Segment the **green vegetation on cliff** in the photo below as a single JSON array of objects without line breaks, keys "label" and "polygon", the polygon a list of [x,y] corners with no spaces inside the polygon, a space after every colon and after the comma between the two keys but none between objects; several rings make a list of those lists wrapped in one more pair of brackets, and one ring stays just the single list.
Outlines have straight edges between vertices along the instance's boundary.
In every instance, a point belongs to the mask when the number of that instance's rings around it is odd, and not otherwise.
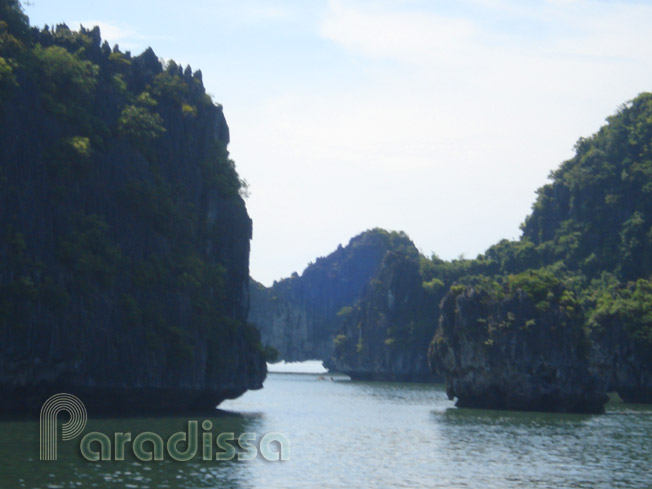
[{"label": "green vegetation on cliff", "polygon": [[348,373],[352,378],[418,381],[434,380],[428,367],[426,346],[432,337],[437,317],[437,302],[432,300],[432,294],[437,294],[443,287],[432,282],[424,284],[419,270],[420,256],[414,244],[409,240],[409,245],[390,250],[386,253],[376,273],[365,286],[358,301],[341,312],[342,324],[334,340],[335,348],[333,356],[324,363],[327,367]]},{"label": "green vegetation on cliff", "polygon": [[[345,305],[330,325],[341,323],[333,337],[333,357],[325,359],[332,368],[371,378],[400,378],[399,372],[418,372],[419,356],[434,335],[442,301],[474,292],[472,301],[483,312],[473,324],[475,338],[486,350],[508,344],[510,338],[542,338],[558,334],[549,329],[560,328],[566,334],[558,337],[570,343],[567,353],[584,352],[578,358],[567,358],[585,373],[575,380],[598,389],[617,390],[629,399],[652,400],[652,373],[647,365],[652,357],[651,274],[652,228],[652,94],[645,93],[621,107],[593,137],[578,140],[575,156],[551,174],[551,183],[543,186],[522,228],[522,237],[517,241],[502,240],[474,259],[443,260],[435,255],[429,258],[420,255],[412,243],[387,254],[356,300]],[[602,396],[589,394],[582,400],[573,397],[572,389],[551,390],[546,395],[566,397],[567,409],[597,409]],[[308,268],[303,276],[313,275],[311,287],[316,291],[324,284],[317,272],[319,263]],[[324,276],[341,277],[346,271],[328,262]],[[273,287],[279,291],[305,278],[296,276]],[[602,370],[602,385],[590,380],[592,372]],[[453,339],[438,333],[439,346]],[[596,361],[586,364],[590,344]],[[431,350],[431,362],[436,364],[435,348]],[[292,327],[284,336],[294,338]],[[283,303],[283,293],[274,296]]]},{"label": "green vegetation on cliff", "polygon": [[[131,388],[190,389],[196,393],[212,391],[215,402],[261,384],[265,369],[256,329],[246,323],[248,304],[248,261],[251,224],[241,195],[244,189],[226,148],[230,135],[221,108],[205,93],[201,73],[169,61],[163,64],[150,48],[137,57],[102,42],[98,27],[73,32],[65,25],[41,29],[31,27],[17,0],[0,0],[0,285],[0,332],[3,337],[0,367],[0,383],[11,388],[24,362],[33,370],[29,383],[69,379],[73,384]],[[180,403],[194,403],[191,395]]]},{"label": "green vegetation on cliff", "polygon": [[[516,294],[523,294],[524,306],[533,311],[531,319],[522,315],[518,328],[539,328],[550,311],[557,311],[558,321],[583,325],[584,334],[574,335],[576,351],[586,351],[585,344],[593,343],[593,371],[598,373],[604,390],[618,390],[625,399],[652,402],[652,373],[649,360],[652,356],[652,297],[650,281],[652,268],[652,93],[643,93],[619,109],[594,136],[578,140],[575,156],[550,175],[552,182],[540,188],[531,213],[522,225],[523,235],[519,241],[501,241],[473,260],[442,261],[436,258],[421,261],[425,284],[442,281],[451,295],[456,296],[472,287],[499,309],[512,302]],[[493,335],[512,324],[519,314],[507,313],[505,324],[497,324],[491,317],[479,318],[481,325],[477,340],[490,346],[495,343]],[[453,320],[449,318],[448,326],[439,330],[431,350],[431,362],[441,367],[446,343],[450,343]]]},{"label": "green vegetation on cliff", "polygon": [[306,268],[300,276],[295,273],[290,277],[274,283],[272,287],[267,288],[252,281],[251,292],[251,310],[249,319],[259,327],[263,342],[278,350],[282,359],[293,361],[320,358],[326,360],[331,357],[334,346],[333,340],[342,324],[348,320],[363,291],[373,283],[386,255],[391,252],[409,256],[414,260],[418,259],[418,253],[412,242],[404,233],[392,232],[376,228],[362,233],[352,238],[346,246],[342,246],[327,256],[318,258]]},{"label": "green vegetation on cliff", "polygon": [[617,113],[607,119],[608,123],[590,138],[582,138],[577,142],[575,158],[565,162],[551,176],[553,182],[540,188],[532,213],[523,224],[523,236],[534,244],[538,253],[545,262],[563,260],[569,268],[576,269],[590,277],[597,277],[603,270],[612,272],[625,281],[648,276],[652,273],[652,137],[652,94],[645,93],[621,107]]}]

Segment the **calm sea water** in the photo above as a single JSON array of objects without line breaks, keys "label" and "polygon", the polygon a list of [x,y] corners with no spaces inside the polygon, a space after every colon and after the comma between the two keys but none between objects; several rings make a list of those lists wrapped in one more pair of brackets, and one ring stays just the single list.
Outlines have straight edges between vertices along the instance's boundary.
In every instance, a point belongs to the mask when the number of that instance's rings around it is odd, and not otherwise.
[{"label": "calm sea water", "polygon": [[398,383],[374,383],[352,382],[342,377],[271,373],[262,391],[250,392],[221,406],[227,413],[216,417],[90,419],[86,431],[140,433],[148,430],[164,436],[186,429],[188,419],[212,420],[214,434],[252,432],[259,437],[269,432],[284,432],[290,440],[290,461],[269,463],[260,456],[252,461],[202,461],[199,457],[190,462],[140,462],[127,452],[127,461],[88,462],[79,454],[79,440],[59,443],[59,461],[39,462],[38,421],[1,421],[0,488],[62,488],[95,487],[124,488],[454,488],[652,488],[652,408],[611,402],[606,415],[573,415],[522,413],[456,409],[447,399],[442,386]]}]

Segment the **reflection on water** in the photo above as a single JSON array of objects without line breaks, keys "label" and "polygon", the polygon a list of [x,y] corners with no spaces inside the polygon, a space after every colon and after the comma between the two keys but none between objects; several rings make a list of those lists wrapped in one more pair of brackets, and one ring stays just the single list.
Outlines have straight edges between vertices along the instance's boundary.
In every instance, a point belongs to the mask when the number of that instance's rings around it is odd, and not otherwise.
[{"label": "reflection on water", "polygon": [[[198,458],[191,462],[141,462],[133,458],[124,462],[87,463],[78,453],[78,442],[60,443],[58,462],[39,462],[37,421],[1,422],[3,436],[1,449],[0,488],[9,487],[246,488],[348,488],[352,487],[515,488],[652,488],[652,407],[610,403],[607,415],[572,415],[455,409],[440,386],[417,384],[352,382],[345,377],[270,373],[264,389],[224,403],[222,415],[210,418],[214,425],[212,432],[255,432],[259,438],[270,431],[286,433],[291,442],[290,462],[246,461],[207,462]],[[166,438],[169,434],[186,429],[188,419],[207,418],[186,418],[90,419],[87,430],[108,433],[153,431]]]}]

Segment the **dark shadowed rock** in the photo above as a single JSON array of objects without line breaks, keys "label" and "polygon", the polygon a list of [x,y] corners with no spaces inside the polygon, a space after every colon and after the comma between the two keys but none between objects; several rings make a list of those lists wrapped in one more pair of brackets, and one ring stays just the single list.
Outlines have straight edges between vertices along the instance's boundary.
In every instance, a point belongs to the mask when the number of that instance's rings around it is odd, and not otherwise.
[{"label": "dark shadowed rock", "polygon": [[445,375],[447,392],[450,399],[457,398],[457,406],[478,408],[598,413],[603,411],[607,398],[602,384],[590,369],[590,342],[577,311],[567,309],[560,299],[537,304],[521,289],[498,299],[487,292],[456,286],[442,301],[439,327],[430,349],[430,361],[435,369]]},{"label": "dark shadowed rock", "polygon": [[61,391],[77,394],[94,412],[142,412],[210,409],[223,400],[260,387],[267,373],[257,330],[246,323],[248,308],[248,262],[252,224],[239,192],[240,181],[226,150],[229,131],[221,108],[211,102],[199,77],[185,77],[170,65],[165,69],[151,49],[134,58],[117,50],[101,49],[98,29],[76,33],[60,26],[56,32],[34,30],[17,45],[20,50],[11,61],[15,82],[0,101],[0,412],[37,411],[48,396]]},{"label": "dark shadowed rock", "polygon": [[616,391],[624,401],[635,403],[652,403],[652,360],[649,349],[644,347],[640,341],[635,341],[622,322],[615,318],[605,318],[604,322],[592,330],[592,342],[591,361],[592,369],[598,377],[602,379],[606,391]]},{"label": "dark shadowed rock", "polygon": [[419,253],[411,243],[400,251],[389,251],[385,256],[378,272],[367,284],[359,301],[343,317],[343,325],[335,339],[335,350],[333,355],[325,364],[328,368],[350,375],[353,379],[368,380],[425,381],[440,380],[429,369],[427,357],[427,348],[435,328],[438,311],[437,302],[424,290],[419,269]]},{"label": "dark shadowed rock", "polygon": [[352,238],[346,247],[341,246],[328,256],[319,258],[305,269],[301,276],[295,273],[292,277],[274,283],[273,287],[267,288],[253,281],[251,287],[251,305],[249,320],[259,328],[263,344],[268,345],[279,351],[281,359],[288,361],[300,361],[312,359],[327,359],[332,356],[334,338],[341,324],[341,316],[337,315],[345,307],[352,307],[360,296],[366,284],[377,272],[386,253],[404,241],[402,236],[375,228]]}]

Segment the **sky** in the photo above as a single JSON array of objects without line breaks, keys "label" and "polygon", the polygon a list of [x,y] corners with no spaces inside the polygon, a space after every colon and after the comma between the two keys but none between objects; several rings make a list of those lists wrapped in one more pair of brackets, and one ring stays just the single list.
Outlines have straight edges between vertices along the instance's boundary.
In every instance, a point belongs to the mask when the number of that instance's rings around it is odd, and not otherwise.
[{"label": "sky", "polygon": [[239,173],[249,184],[247,207],[254,226],[250,263],[251,277],[267,285],[302,269],[364,230],[376,227],[406,232],[425,255],[435,253],[443,258],[474,257],[501,239],[518,239],[521,224],[550,172],[572,156],[575,142],[596,132],[619,106],[652,86],[652,2],[593,0],[350,0],[237,0],[140,1],[34,0],[23,6],[33,26],[66,22],[70,28],[100,26],[103,38],[136,55],[151,46],[159,57],[202,70],[204,84],[216,103],[222,104],[231,132],[230,152]]}]

